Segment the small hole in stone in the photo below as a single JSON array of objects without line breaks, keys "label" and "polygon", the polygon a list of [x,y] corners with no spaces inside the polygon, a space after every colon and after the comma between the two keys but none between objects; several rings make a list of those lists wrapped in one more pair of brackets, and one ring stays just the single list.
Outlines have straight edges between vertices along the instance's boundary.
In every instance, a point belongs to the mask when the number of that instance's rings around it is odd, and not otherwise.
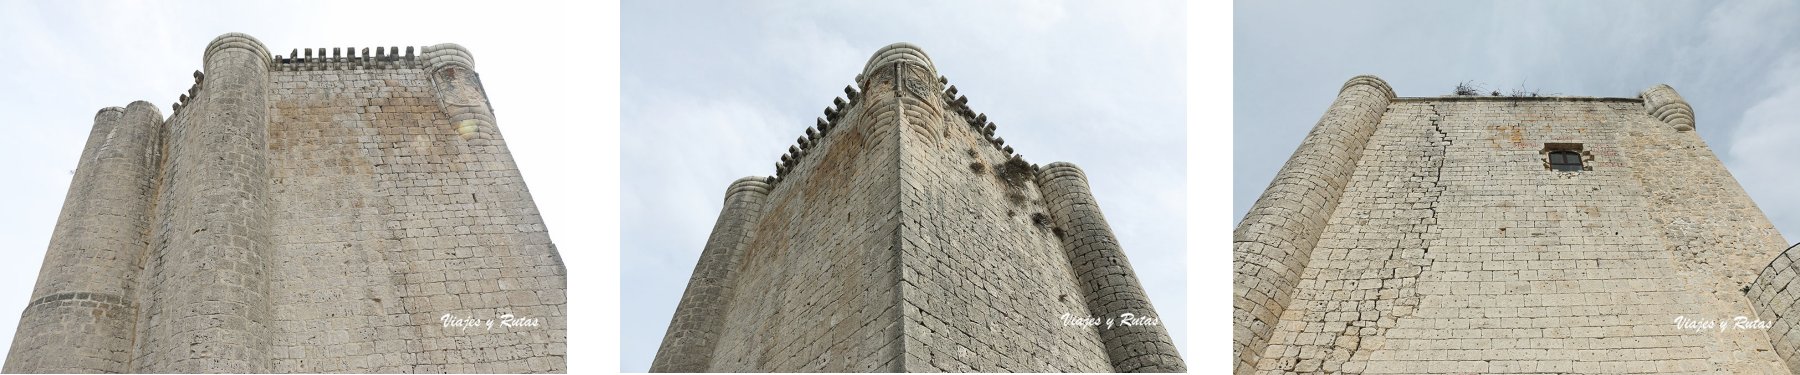
[{"label": "small hole in stone", "polygon": [[984,165],[979,162],[973,162],[968,165],[971,171],[976,174],[981,174],[985,173],[986,169],[985,165]]},{"label": "small hole in stone", "polygon": [[1006,213],[1006,214],[1010,219],[1010,217],[1014,217],[1016,216],[1016,212],[1012,210],[1008,210]]},{"label": "small hole in stone", "polygon": [[1061,228],[1057,227],[1053,227],[1052,232],[1056,237],[1060,239],[1065,237],[1065,233]]},{"label": "small hole in stone", "polygon": [[1044,227],[1048,226],[1048,218],[1046,214],[1040,213],[1033,213],[1031,216],[1033,224],[1040,227]]},{"label": "small hole in stone", "polygon": [[971,157],[975,157],[977,156],[977,152],[972,148],[967,148],[966,150],[966,154]]}]

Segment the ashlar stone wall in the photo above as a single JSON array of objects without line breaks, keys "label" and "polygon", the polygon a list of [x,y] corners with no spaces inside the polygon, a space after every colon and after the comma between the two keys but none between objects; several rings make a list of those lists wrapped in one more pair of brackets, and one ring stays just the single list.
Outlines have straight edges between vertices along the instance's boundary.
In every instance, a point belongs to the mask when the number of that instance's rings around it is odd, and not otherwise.
[{"label": "ashlar stone wall", "polygon": [[323,49],[274,56],[248,34],[228,33],[208,44],[194,87],[179,97],[167,121],[146,102],[100,112],[49,250],[32,305],[26,309],[5,368],[6,372],[386,372],[565,372],[566,271],[498,130],[470,54],[460,46],[444,44],[419,48]]},{"label": "ashlar stone wall", "polygon": [[918,47],[900,42],[877,51],[852,86],[781,157],[773,177],[740,179],[729,187],[722,211],[651,368],[652,372],[783,371],[1181,372],[1186,368],[1163,326],[1097,327],[1067,322],[1097,316],[1117,319],[1123,313],[1156,320],[1155,312],[1103,218],[1080,170],[1064,162],[1041,168],[1026,161],[999,137],[985,114],[975,113]]},{"label": "ashlar stone wall", "polygon": [[[1790,369],[1769,339],[1779,333],[1756,329],[1683,329],[1678,321],[1718,321],[1769,310],[1745,295],[1760,266],[1748,259],[1772,259],[1783,245],[1779,236],[1694,132],[1690,109],[1680,102],[1680,117],[1669,113],[1680,97],[1660,85],[1638,98],[1541,98],[1475,97],[1397,98],[1387,105],[1360,153],[1343,159],[1357,162],[1334,208],[1330,207],[1315,247],[1303,249],[1308,261],[1264,347],[1249,347],[1255,366],[1239,366],[1239,373],[1785,373]],[[1550,171],[1546,144],[1579,144],[1587,171]],[[1286,218],[1260,218],[1259,222],[1309,220],[1271,207]],[[1239,288],[1262,278],[1238,278]]]},{"label": "ashlar stone wall", "polygon": [[[308,69],[304,66],[287,66],[271,75],[271,183],[275,249],[272,288],[276,301],[274,370],[282,372],[510,372],[522,369],[561,369],[566,347],[564,305],[566,301],[563,268],[515,164],[502,142],[467,142],[440,107],[440,96],[426,67]],[[442,327],[444,317],[502,319],[507,316],[540,326],[477,328]]]}]

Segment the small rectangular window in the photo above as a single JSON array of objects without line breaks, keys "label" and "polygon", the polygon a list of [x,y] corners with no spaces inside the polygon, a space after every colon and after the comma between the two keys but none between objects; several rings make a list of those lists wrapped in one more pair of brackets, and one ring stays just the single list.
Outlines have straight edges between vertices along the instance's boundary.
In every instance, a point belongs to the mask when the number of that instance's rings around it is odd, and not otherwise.
[{"label": "small rectangular window", "polygon": [[1572,151],[1556,151],[1550,153],[1550,163],[1553,169],[1559,171],[1582,171],[1583,167],[1580,155]]},{"label": "small rectangular window", "polygon": [[1581,143],[1546,143],[1545,148],[1541,153],[1545,155],[1545,169],[1566,172],[1576,172],[1593,170],[1588,164],[1591,160],[1591,153],[1583,151]]}]

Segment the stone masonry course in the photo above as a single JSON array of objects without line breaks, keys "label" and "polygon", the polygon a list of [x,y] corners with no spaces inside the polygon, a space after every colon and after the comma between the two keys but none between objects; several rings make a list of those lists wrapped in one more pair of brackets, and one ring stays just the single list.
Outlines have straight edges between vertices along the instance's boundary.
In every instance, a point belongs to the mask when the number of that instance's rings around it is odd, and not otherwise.
[{"label": "stone masonry course", "polygon": [[1106,327],[1064,324],[1062,317],[1156,317],[1154,309],[1100,210],[1083,170],[1070,163],[1030,164],[1000,137],[986,114],[976,113],[918,46],[900,42],[878,50],[855,80],[775,164],[775,176],[741,178],[727,187],[724,205],[652,365],[652,372],[1179,372],[1187,370],[1164,326],[1158,324]]},{"label": "stone masonry course", "polygon": [[566,372],[566,270],[499,131],[469,51],[453,43],[421,47],[309,48],[275,56],[249,35],[228,32],[207,45],[193,87],[178,97],[167,117],[146,101],[100,110],[82,154],[29,306],[25,309],[4,368],[6,372],[212,373],[430,372]]},{"label": "stone masonry course", "polygon": [[[1548,97],[1399,97],[1378,77],[1353,77],[1234,232],[1234,367],[1238,374],[1539,373],[1789,373],[1796,368],[1795,297],[1786,287],[1800,270],[1784,252],[1786,243],[1694,130],[1693,109],[1668,85],[1656,85],[1634,98]],[[1691,330],[1682,322],[1750,320],[1746,326]],[[1552,162],[1580,161],[1577,168],[1555,169]]]}]

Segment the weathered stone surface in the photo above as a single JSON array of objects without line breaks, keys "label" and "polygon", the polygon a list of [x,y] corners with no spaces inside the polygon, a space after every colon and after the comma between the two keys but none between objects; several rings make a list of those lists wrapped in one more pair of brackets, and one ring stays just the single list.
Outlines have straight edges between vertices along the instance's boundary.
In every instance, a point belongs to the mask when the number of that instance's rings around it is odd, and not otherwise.
[{"label": "weathered stone surface", "polygon": [[1800,328],[1800,296],[1800,288],[1792,288],[1794,279],[1800,276],[1800,263],[1796,263],[1795,256],[1800,256],[1800,245],[1796,245],[1788,249],[1762,269],[1754,283],[1750,285],[1746,293],[1759,314],[1751,317],[1771,324],[1767,333],[1778,356],[1784,360],[1789,369],[1800,368]]},{"label": "weathered stone surface", "polygon": [[1033,372],[1182,371],[1185,367],[1163,326],[1103,327],[1064,324],[1064,316],[1117,318],[1120,313],[1157,317],[1099,211],[1084,177],[1039,178],[1036,168],[990,144],[980,132],[985,124],[951,95],[927,56],[915,46],[901,42],[878,51],[858,78],[858,87],[835,115],[805,150],[780,164],[781,179],[767,179],[767,193],[751,201],[735,187],[759,180],[749,177],[736,183],[650,370],[702,372],[788,371],[867,372],[941,371]]},{"label": "weathered stone surface", "polygon": [[1294,290],[1311,259],[1310,252],[1323,232],[1327,217],[1320,213],[1333,211],[1357,165],[1361,152],[1394,95],[1386,83],[1371,76],[1358,76],[1344,85],[1337,99],[1240,224],[1234,234],[1234,354],[1239,369],[1247,368],[1255,362],[1280,316],[1285,312]]},{"label": "weathered stone surface", "polygon": [[152,104],[139,101],[125,108],[111,107],[99,111],[80,160],[49,247],[32,300],[23,313],[14,341],[33,344],[12,346],[5,372],[127,372],[133,337],[133,322],[137,313],[137,256],[143,247],[142,234],[147,228],[152,186],[158,154],[158,138],[153,136],[164,119]]},{"label": "weathered stone surface", "polygon": [[[1796,271],[1789,262],[1768,263],[1786,244],[1692,129],[1691,109],[1668,86],[1657,86],[1640,98],[1544,98],[1478,97],[1395,98],[1377,101],[1380,111],[1344,116],[1343,105],[1363,94],[1346,90],[1235,233],[1237,311],[1253,318],[1237,320],[1238,373],[1525,373],[1529,372],[1736,373],[1789,373],[1795,347],[1784,329],[1697,330],[1678,328],[1677,319],[1713,321],[1745,316],[1777,321],[1796,309],[1781,287]],[[1588,171],[1551,171],[1545,153],[1551,144],[1580,144]],[[1320,148],[1344,138],[1327,128],[1345,122],[1372,126],[1359,147]],[[1286,189],[1284,181],[1304,181],[1310,189]],[[1263,277],[1272,271],[1290,278]]]},{"label": "weathered stone surface", "polygon": [[[565,372],[565,270],[498,131],[467,52],[451,44],[425,48],[423,58],[392,56],[393,47],[379,59],[340,55],[273,59],[257,40],[235,32],[216,39],[205,51],[205,71],[187,101],[165,120],[145,103],[101,111],[73,183],[32,303],[20,325],[6,365],[6,372]],[[494,328],[446,326],[446,317],[494,321]]]}]

